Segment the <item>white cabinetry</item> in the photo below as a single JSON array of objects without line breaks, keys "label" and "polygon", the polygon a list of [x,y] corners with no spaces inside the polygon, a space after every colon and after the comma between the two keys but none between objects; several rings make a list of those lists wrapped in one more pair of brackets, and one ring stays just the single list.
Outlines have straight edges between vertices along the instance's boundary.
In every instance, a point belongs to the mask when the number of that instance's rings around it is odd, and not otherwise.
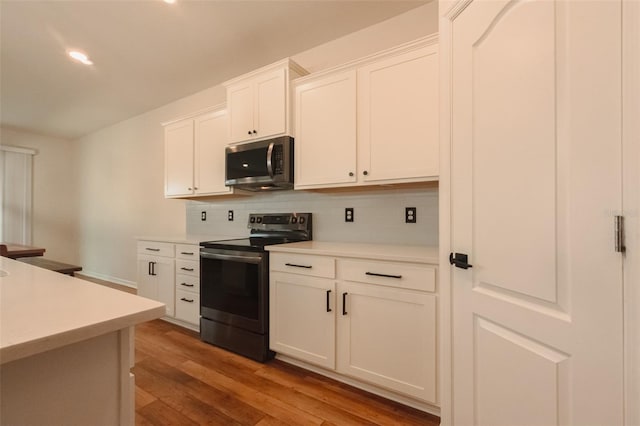
[{"label": "white cabinetry", "polygon": [[221,105],[212,110],[165,124],[165,197],[186,197],[228,194],[232,193],[232,189],[225,186],[225,148],[227,144],[227,114]]},{"label": "white cabinetry", "polygon": [[366,384],[429,404],[437,407],[437,326],[436,265],[289,253],[272,253],[270,259],[270,348],[278,353],[337,373]]},{"label": "white cabinetry", "polygon": [[224,83],[227,89],[227,97],[229,117],[228,134],[230,143],[240,142],[290,133],[289,83],[291,79],[308,73],[289,58],[262,68]]},{"label": "white cabinetry", "polygon": [[192,329],[199,329],[199,246],[195,244],[176,244],[168,242],[141,240],[138,244],[138,295],[160,301],[166,305],[166,314],[164,319]]},{"label": "white cabinetry", "polygon": [[174,316],[174,290],[173,286],[174,278],[174,248],[172,244],[150,241],[138,241],[138,295],[164,303],[166,306],[166,316]]},{"label": "white cabinetry", "polygon": [[200,312],[199,266],[199,251],[198,246],[181,244],[176,244],[176,251],[175,290],[175,318],[193,325],[199,326]]},{"label": "white cabinetry", "polygon": [[296,189],[416,182],[438,179],[438,69],[437,40],[433,35],[336,68],[302,78],[294,82],[296,125],[295,129],[296,145]]}]

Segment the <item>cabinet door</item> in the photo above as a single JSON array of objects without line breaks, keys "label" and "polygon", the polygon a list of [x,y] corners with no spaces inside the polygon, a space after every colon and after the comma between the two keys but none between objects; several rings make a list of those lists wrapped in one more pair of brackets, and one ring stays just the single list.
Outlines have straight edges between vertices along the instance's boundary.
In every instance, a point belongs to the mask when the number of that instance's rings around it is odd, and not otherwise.
[{"label": "cabinet door", "polygon": [[154,300],[158,300],[158,291],[153,275],[151,275],[151,264],[154,258],[150,256],[139,256],[137,262],[137,295]]},{"label": "cabinet door", "polygon": [[239,142],[254,138],[252,131],[255,130],[253,120],[254,111],[253,90],[253,86],[251,82],[243,82],[229,87],[227,91],[229,138],[230,143]]},{"label": "cabinet door", "polygon": [[190,195],[193,194],[193,138],[194,134],[193,121],[190,119],[168,125],[165,128],[165,197]]},{"label": "cabinet door", "polygon": [[287,101],[286,72],[283,68],[265,74],[256,78],[254,82],[254,113],[253,120],[254,128],[257,132],[254,136],[259,138],[263,138],[279,134],[285,133],[287,122]]},{"label": "cabinet door", "polygon": [[438,68],[437,47],[430,46],[382,60],[358,69],[358,113],[359,171],[362,181],[414,181],[437,177],[439,172],[438,109]]},{"label": "cabinet door", "polygon": [[138,295],[162,302],[166,305],[166,316],[174,316],[175,297],[174,280],[175,267],[173,258],[139,255],[138,258]]},{"label": "cabinet door", "polygon": [[217,111],[198,117],[194,120],[195,124],[195,155],[194,159],[195,175],[195,184],[196,194],[200,195],[209,194],[223,194],[231,192],[231,188],[225,185],[225,149],[228,139],[228,124],[226,111]]},{"label": "cabinet door", "polygon": [[295,90],[296,113],[295,136],[296,175],[295,180],[295,189],[312,187],[333,186],[337,184],[347,184],[356,182],[356,74],[353,70],[299,85]]},{"label": "cabinet door", "polygon": [[337,368],[338,372],[432,403],[437,404],[436,391],[436,299],[434,295],[420,292],[353,283],[340,283],[338,288],[339,310],[337,314]]},{"label": "cabinet door", "polygon": [[331,369],[335,369],[335,284],[333,280],[276,272],[271,272],[270,277],[270,348],[275,351],[317,365]]}]

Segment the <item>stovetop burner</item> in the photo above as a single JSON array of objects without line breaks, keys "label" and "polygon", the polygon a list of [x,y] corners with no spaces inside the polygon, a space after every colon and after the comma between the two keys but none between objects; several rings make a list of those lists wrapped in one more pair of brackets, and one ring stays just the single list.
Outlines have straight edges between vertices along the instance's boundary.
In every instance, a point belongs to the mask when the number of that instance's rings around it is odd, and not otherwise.
[{"label": "stovetop burner", "polygon": [[201,242],[202,247],[226,250],[236,250],[253,251],[257,252],[264,251],[265,246],[292,242],[307,241],[312,239],[312,213],[288,213],[274,214],[249,214],[248,227],[250,230],[250,234],[249,238],[239,238]]}]

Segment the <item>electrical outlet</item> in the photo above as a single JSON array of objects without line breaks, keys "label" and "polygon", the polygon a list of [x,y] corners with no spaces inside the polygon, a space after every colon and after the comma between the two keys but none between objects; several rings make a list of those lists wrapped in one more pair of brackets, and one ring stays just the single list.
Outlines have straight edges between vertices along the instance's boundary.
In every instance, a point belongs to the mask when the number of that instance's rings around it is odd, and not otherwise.
[{"label": "electrical outlet", "polygon": [[228,221],[233,221],[234,219],[234,212],[233,210],[229,210],[228,213]]},{"label": "electrical outlet", "polygon": [[345,222],[354,222],[354,209],[352,208],[345,208]]},{"label": "electrical outlet", "polygon": [[416,223],[417,219],[417,208],[415,207],[406,207],[405,210],[405,223]]},{"label": "electrical outlet", "polygon": [[206,221],[206,217],[207,217],[206,211],[202,211],[201,214],[201,221]]}]

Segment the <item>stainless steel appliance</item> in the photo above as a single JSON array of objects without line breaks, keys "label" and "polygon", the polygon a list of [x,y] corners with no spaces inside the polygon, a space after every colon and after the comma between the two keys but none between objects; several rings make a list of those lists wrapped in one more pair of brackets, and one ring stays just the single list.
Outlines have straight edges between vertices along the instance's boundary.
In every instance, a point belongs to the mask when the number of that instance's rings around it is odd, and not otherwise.
[{"label": "stainless steel appliance", "polygon": [[293,163],[294,151],[293,138],[288,136],[226,147],[226,176],[225,185],[252,191],[284,189],[293,189]]},{"label": "stainless steel appliance", "polygon": [[285,213],[283,214],[249,214],[248,225],[251,231],[249,238],[202,242],[200,252],[200,290],[201,302],[200,335],[202,340],[262,362],[274,356],[269,349],[269,281],[268,252],[263,248],[267,245],[312,240],[312,213]]}]

